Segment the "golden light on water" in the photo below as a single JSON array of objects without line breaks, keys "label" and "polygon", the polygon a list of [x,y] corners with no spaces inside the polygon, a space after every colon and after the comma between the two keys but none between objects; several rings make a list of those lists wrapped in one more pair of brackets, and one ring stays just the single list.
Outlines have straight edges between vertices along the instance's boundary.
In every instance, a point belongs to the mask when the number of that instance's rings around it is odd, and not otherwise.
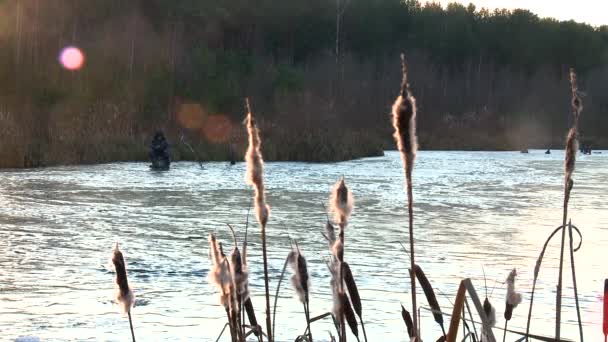
[{"label": "golden light on water", "polygon": [[74,71],[80,69],[84,65],[85,57],[83,53],[79,48],[72,46],[68,46],[61,51],[58,59],[61,65],[66,69]]}]

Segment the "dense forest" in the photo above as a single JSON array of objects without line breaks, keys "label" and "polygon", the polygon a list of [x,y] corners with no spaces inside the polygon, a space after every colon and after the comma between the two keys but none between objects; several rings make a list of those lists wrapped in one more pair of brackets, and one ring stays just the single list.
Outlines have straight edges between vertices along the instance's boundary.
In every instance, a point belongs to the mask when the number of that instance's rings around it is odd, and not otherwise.
[{"label": "dense forest", "polygon": [[[242,127],[244,97],[249,97],[263,132],[267,160],[339,160],[377,154],[392,147],[389,110],[400,84],[400,51],[407,55],[411,86],[418,101],[420,142],[423,149],[517,149],[525,147],[562,148],[569,116],[568,69],[573,66],[579,74],[580,88],[585,91],[581,130],[583,141],[601,148],[608,144],[608,28],[542,18],[526,10],[485,10],[474,6],[426,4],[415,0],[173,0],[99,0],[0,0],[0,166],[15,167],[146,159],[148,139],[157,128],[167,132],[177,159],[195,159],[195,155],[179,141],[191,143],[202,160],[224,160],[243,150],[245,133]],[[59,52],[68,45],[80,48],[86,57],[83,67],[75,71],[65,70],[58,61]]]}]

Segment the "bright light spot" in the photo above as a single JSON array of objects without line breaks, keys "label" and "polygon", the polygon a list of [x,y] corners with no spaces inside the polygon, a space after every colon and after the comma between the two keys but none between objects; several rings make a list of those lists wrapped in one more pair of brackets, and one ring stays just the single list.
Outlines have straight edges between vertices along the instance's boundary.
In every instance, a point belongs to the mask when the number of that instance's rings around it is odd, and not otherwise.
[{"label": "bright light spot", "polygon": [[230,121],[226,116],[222,115],[213,115],[208,117],[203,126],[202,131],[205,136],[207,140],[213,143],[222,143],[228,141],[230,137],[232,130],[232,125]]},{"label": "bright light spot", "polygon": [[184,103],[179,106],[179,110],[177,113],[177,119],[180,124],[185,128],[192,129],[199,129],[203,124],[205,117],[205,113],[203,109],[199,104],[195,103]]},{"label": "bright light spot", "polygon": [[61,52],[59,56],[59,61],[63,67],[69,70],[77,70],[81,68],[84,63],[84,59],[85,59],[84,55],[80,49],[76,47],[71,46],[64,48]]}]

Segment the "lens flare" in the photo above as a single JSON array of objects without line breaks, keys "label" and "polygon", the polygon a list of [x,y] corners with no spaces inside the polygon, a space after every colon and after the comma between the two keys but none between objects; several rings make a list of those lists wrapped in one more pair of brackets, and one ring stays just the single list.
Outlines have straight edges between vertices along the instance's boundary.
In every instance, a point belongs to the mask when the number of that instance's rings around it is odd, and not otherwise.
[{"label": "lens flare", "polygon": [[70,46],[65,48],[61,51],[58,59],[61,65],[65,68],[69,70],[78,70],[83,66],[85,57],[81,50],[78,47]]}]

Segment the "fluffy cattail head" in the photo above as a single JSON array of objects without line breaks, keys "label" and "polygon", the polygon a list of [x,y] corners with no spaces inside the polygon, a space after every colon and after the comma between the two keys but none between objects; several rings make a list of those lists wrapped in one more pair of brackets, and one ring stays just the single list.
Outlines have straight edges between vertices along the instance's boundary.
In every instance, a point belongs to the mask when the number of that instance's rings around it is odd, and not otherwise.
[{"label": "fluffy cattail head", "polygon": [[211,265],[207,279],[210,284],[216,287],[220,295],[220,304],[227,308],[230,306],[232,293],[231,294],[232,284],[230,266],[222,252],[214,234],[209,234],[209,244],[211,260]]},{"label": "fluffy cattail head", "polygon": [[258,127],[252,115],[248,99],[246,101],[247,116],[245,121],[248,135],[248,147],[245,158],[246,164],[246,170],[245,179],[247,184],[253,186],[255,191],[254,200],[257,220],[262,227],[265,227],[268,219],[270,209],[266,202],[264,190],[263,171],[263,159],[261,151],[261,142]]},{"label": "fluffy cattail head", "polygon": [[487,297],[486,297],[483,304],[483,309],[487,319],[488,325],[489,323],[489,328],[493,327],[496,323],[496,319],[495,310],[493,306],[490,303]]},{"label": "fluffy cattail head", "polygon": [[578,126],[579,118],[583,108],[582,99],[580,98],[577,83],[577,79],[576,74],[573,69],[570,69],[571,99],[571,104],[573,116],[573,124],[568,133],[566,143],[565,166],[565,171],[566,187],[572,176],[575,166],[576,153],[578,149]]},{"label": "fluffy cattail head", "polygon": [[401,53],[402,71],[402,80],[400,93],[392,107],[392,123],[395,131],[394,136],[403,161],[406,174],[411,174],[417,149],[416,124],[416,100],[411,94],[407,80],[407,72],[404,55]]},{"label": "fluffy cattail head", "polygon": [[112,262],[114,266],[116,272],[115,283],[116,285],[115,300],[119,305],[120,309],[122,313],[128,313],[133,305],[134,303],[134,295],[128,283],[126,268],[126,264],[123,255],[119,249],[116,243],[112,252]]},{"label": "fluffy cattail head", "polygon": [[293,271],[293,274],[291,278],[291,283],[294,288],[299,300],[303,303],[307,303],[309,297],[310,280],[307,268],[307,264],[306,260],[302,255],[298,249],[297,249],[290,252],[288,256],[288,262]]},{"label": "fluffy cattail head", "polygon": [[330,203],[331,209],[334,214],[334,220],[342,225],[345,223],[352,212],[354,200],[350,191],[346,186],[343,177],[334,184],[331,192]]},{"label": "fluffy cattail head", "polygon": [[514,307],[518,307],[516,306],[521,303],[522,299],[522,295],[521,294],[516,292],[514,287],[515,279],[517,275],[516,269],[513,269],[509,274],[506,281],[507,283],[507,295],[506,302]]},{"label": "fluffy cattail head", "polygon": [[516,269],[513,269],[509,274],[506,280],[507,286],[507,290],[506,305],[504,315],[505,320],[509,321],[512,317],[513,310],[517,305],[521,303],[522,299],[521,294],[516,292],[514,286],[516,274]]},{"label": "fluffy cattail head", "polygon": [[248,282],[248,276],[247,265],[242,263],[241,254],[237,246],[235,246],[230,256],[230,264],[231,268],[232,276],[237,294],[241,296],[241,300],[245,300],[249,297]]}]

